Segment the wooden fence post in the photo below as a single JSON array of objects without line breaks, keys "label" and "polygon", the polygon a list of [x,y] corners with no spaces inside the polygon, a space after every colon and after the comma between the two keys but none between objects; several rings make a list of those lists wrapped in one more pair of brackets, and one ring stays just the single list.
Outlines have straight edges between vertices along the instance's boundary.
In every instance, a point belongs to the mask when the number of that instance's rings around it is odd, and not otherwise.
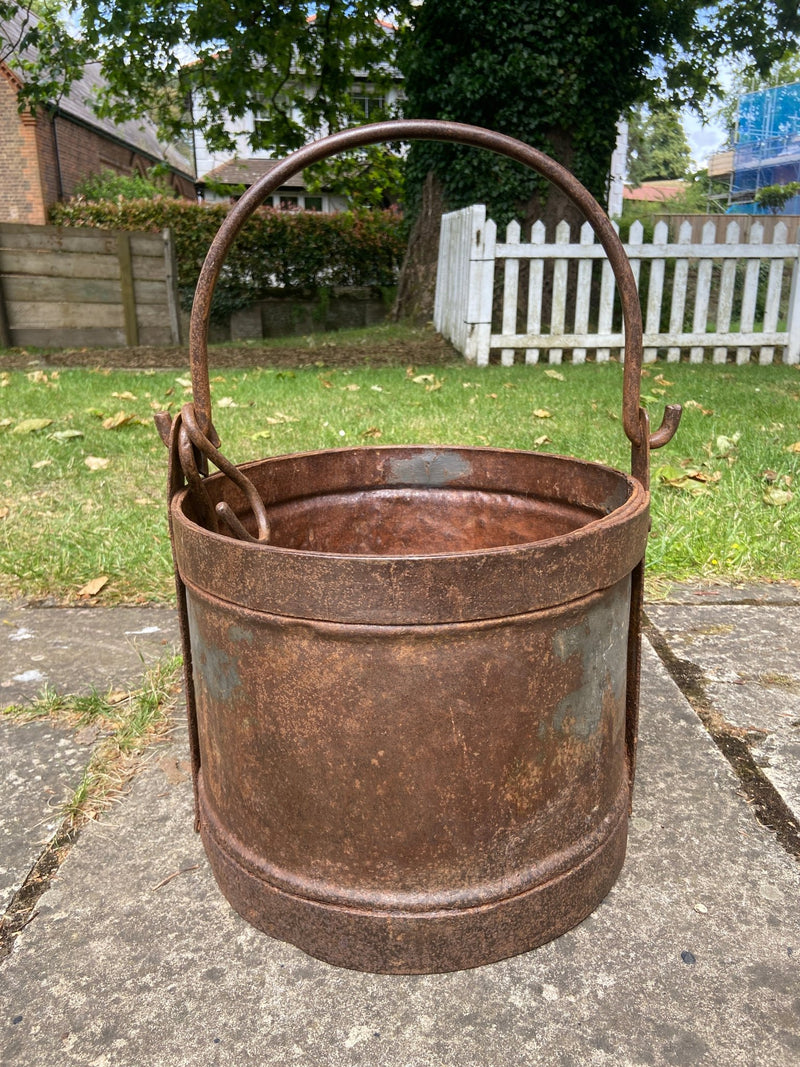
[{"label": "wooden fence post", "polygon": [[467,316],[468,332],[465,353],[467,359],[481,365],[488,365],[490,349],[496,238],[496,223],[485,218],[485,206],[480,205],[481,213],[473,215],[469,231],[472,235],[467,288]]},{"label": "wooden fence post", "polygon": [[[588,332],[591,294],[591,282],[593,262],[590,258],[585,257],[580,260],[578,267],[574,332],[579,335]],[[594,244],[595,236],[591,225],[588,221],[583,223],[580,232],[580,245],[585,246]],[[575,363],[584,363],[586,358],[586,348],[574,348],[571,360]]]},{"label": "wooden fence post", "polygon": [[[710,296],[713,261],[707,258],[700,261],[698,268],[695,295],[695,302],[692,332],[698,334],[706,332]],[[702,244],[711,245],[715,243],[716,231],[716,223],[710,220],[703,226],[702,235]],[[705,349],[701,346],[693,346],[690,351],[690,362],[697,363],[703,362]]]},{"label": "wooden fence post", "polygon": [[[682,334],[685,309],[689,262],[687,258],[676,260],[674,272],[669,331],[670,335]],[[678,244],[689,244],[691,240],[691,224],[685,220],[680,226],[678,238]],[[677,362],[680,358],[680,347],[669,347],[666,358],[670,362]]]},{"label": "wooden fence post", "polygon": [[164,244],[165,281],[170,329],[173,344],[181,345],[181,326],[179,308],[179,298],[177,280],[177,259],[173,237],[171,229],[166,228],[161,231]]},{"label": "wooden fence post", "polygon": [[[664,246],[664,253],[663,257],[651,259],[646,317],[644,330],[645,334],[654,335],[659,333],[665,274],[666,247],[668,240],[668,224],[661,219],[654,227],[653,246]],[[657,358],[657,348],[644,348],[643,359],[646,363],[654,362]]]},{"label": "wooden fence post", "polygon": [[[783,280],[784,264],[784,259],[770,259],[764,314],[763,329],[765,333],[773,332],[777,329],[779,317],[781,289]],[[774,228],[772,238],[773,244],[785,244],[788,232],[785,222],[779,221]],[[759,353],[759,364],[772,364],[774,357],[774,346],[762,346]]]},{"label": "wooden fence post", "polygon": [[[742,333],[752,334],[754,328],[756,301],[759,281],[760,261],[755,258],[748,260],[745,270],[744,288],[742,300],[740,319],[740,329]],[[757,222],[750,228],[749,243],[755,245],[763,243],[763,224]],[[749,363],[751,352],[749,347],[742,346],[737,349],[736,359],[738,364]]]},{"label": "wooden fence post", "polygon": [[0,347],[6,348],[11,347],[12,341],[11,334],[2,282],[2,276],[0,276]]},{"label": "wooden fence post", "polygon": [[137,317],[130,239],[129,233],[122,232],[117,235],[117,251],[120,273],[120,288],[123,311],[125,335],[127,345],[136,347],[139,343],[139,337]]},{"label": "wooden fence post", "polygon": [[[526,332],[530,335],[539,334],[541,329],[541,309],[543,289],[544,265],[542,258],[533,258],[530,263],[529,271],[528,302],[526,325]],[[541,245],[545,244],[546,230],[544,223],[538,219],[533,225],[531,233],[531,245]],[[528,348],[525,352],[525,364],[534,364],[538,362],[539,356],[539,348]]]},{"label": "wooden fence post", "polygon": [[[718,333],[728,333],[730,329],[736,276],[737,259],[733,258],[725,259],[722,269],[718,301],[716,326]],[[738,222],[734,221],[728,224],[725,239],[726,244],[738,244],[740,236],[740,228]],[[713,350],[713,363],[725,363],[727,358],[727,347],[719,346]]]},{"label": "wooden fence post", "polygon": [[[516,334],[516,326],[519,280],[519,258],[505,258],[504,263],[504,278],[502,324],[502,334]],[[518,221],[514,220],[508,224],[506,231],[506,243],[512,245],[520,244],[521,227]],[[501,354],[501,363],[505,366],[511,366],[514,362],[514,349],[502,349]]]},{"label": "wooden fence post", "polygon": [[798,244],[797,254],[794,260],[790,293],[787,328],[788,332],[788,342],[784,350],[783,361],[788,364],[797,364],[800,360],[800,244]]}]

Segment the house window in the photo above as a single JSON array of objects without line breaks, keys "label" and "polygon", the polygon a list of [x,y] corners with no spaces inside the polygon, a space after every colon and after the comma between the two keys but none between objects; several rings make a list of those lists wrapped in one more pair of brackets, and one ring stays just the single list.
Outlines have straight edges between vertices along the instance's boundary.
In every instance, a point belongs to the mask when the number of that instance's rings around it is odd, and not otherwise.
[{"label": "house window", "polygon": [[299,196],[280,194],[276,199],[278,207],[282,210],[286,210],[299,207]]},{"label": "house window", "polygon": [[351,100],[358,113],[366,119],[373,118],[380,118],[385,108],[385,97],[382,95],[376,95],[370,94],[362,90],[356,90],[351,93]]},{"label": "house window", "polygon": [[304,206],[307,211],[317,211],[321,212],[323,209],[323,200],[321,196],[305,196],[304,201]]}]

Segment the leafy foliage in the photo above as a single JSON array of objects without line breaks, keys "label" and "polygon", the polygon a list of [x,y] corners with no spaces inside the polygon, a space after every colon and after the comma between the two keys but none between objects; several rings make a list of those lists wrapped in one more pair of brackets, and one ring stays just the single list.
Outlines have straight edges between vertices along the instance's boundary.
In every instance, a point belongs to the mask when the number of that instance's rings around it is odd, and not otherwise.
[{"label": "leafy foliage", "polygon": [[[223,314],[248,305],[275,287],[306,289],[343,286],[390,286],[395,282],[404,248],[402,220],[392,211],[360,211],[331,214],[261,208],[254,214],[233,244],[215,293],[215,313]],[[178,283],[186,302],[190,302],[205,255],[227,212],[228,205],[202,205],[165,197],[94,202],[79,199],[53,208],[50,222],[57,225],[152,231],[169,227],[173,232],[178,263]]]},{"label": "leafy foliage", "polygon": [[632,113],[629,120],[629,141],[628,180],[636,186],[647,180],[688,178],[691,167],[691,153],[679,115],[676,108],[661,104]]},{"label": "leafy foliage", "polygon": [[123,175],[109,169],[105,169],[98,173],[89,176],[75,186],[75,195],[89,202],[111,200],[118,198],[128,200],[165,195],[168,191],[166,184],[159,176],[155,168],[151,168],[146,175],[139,174]]},{"label": "leafy foliage", "polygon": [[[674,103],[700,103],[715,86],[719,57],[742,53],[754,69],[765,69],[797,41],[792,37],[800,27],[800,13],[784,0],[735,0],[710,6],[698,0],[598,4],[585,0],[561,0],[556,4],[535,0],[491,0],[438,0],[415,9],[400,52],[400,64],[406,78],[407,114],[473,122],[518,136],[565,163],[596,196],[603,199],[617,118],[633,105],[660,96]],[[447,207],[457,207],[476,200],[487,201],[492,216],[502,225],[537,189],[536,183],[504,162],[480,158],[468,150],[428,144],[411,147],[408,185],[418,193],[428,172],[433,171],[443,183]]]},{"label": "leafy foliage", "polygon": [[[156,121],[165,137],[177,139],[192,125],[201,126],[209,146],[216,151],[233,150],[237,121],[257,112],[260,121],[249,131],[252,148],[288,149],[302,145],[309,130],[342,128],[358,117],[359,106],[351,90],[365,79],[377,93],[391,81],[394,38],[382,18],[385,8],[372,0],[323,0],[315,3],[287,0],[279,4],[256,4],[235,0],[229,3],[172,4],[157,0],[130,0],[120,3],[89,0],[75,9],[80,25],[80,39],[66,39],[57,8],[41,10],[39,20],[33,19],[25,41],[44,50],[38,72],[29,70],[31,100],[38,103],[53,97],[54,74],[64,55],[79,52],[83,62],[97,62],[108,87],[100,101],[101,113],[125,120],[146,113]],[[77,73],[71,67],[62,69],[61,86],[66,88]],[[20,5],[6,5],[8,12],[20,9]]]},{"label": "leafy foliage", "polygon": [[785,206],[787,202],[800,194],[800,182],[793,181],[782,185],[778,184],[765,186],[756,192],[754,198],[756,203],[766,208],[773,214],[779,214]]}]

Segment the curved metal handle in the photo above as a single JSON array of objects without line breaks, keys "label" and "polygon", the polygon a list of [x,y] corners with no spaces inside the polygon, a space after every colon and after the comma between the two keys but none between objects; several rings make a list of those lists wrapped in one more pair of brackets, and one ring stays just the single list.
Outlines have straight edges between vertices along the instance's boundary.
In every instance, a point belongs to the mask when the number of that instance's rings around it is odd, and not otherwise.
[{"label": "curved metal handle", "polygon": [[212,424],[207,345],[211,300],[225,257],[244,223],[267,196],[301,170],[345,150],[385,142],[416,140],[438,140],[483,148],[516,161],[539,173],[567,195],[590,223],[609,260],[621,298],[625,333],[625,360],[623,384],[623,426],[633,448],[632,463],[634,474],[646,484],[650,449],[665,444],[673,436],[680,418],[680,406],[667,406],[660,428],[650,435],[645,414],[640,407],[640,388],[643,330],[637,287],[625,250],[606,213],[590,193],[568,170],[545,154],[511,137],[471,125],[437,120],[395,120],[350,129],[324,137],[292,153],[253,186],[237,202],[220,227],[206,257],[197,284],[190,325],[190,356],[195,412],[198,429],[213,444],[220,443]]}]

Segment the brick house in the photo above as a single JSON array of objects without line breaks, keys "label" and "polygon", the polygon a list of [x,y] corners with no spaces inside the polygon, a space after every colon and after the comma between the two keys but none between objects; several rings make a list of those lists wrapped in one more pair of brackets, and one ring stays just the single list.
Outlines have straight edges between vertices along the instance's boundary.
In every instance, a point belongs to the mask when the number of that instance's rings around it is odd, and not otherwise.
[{"label": "brick house", "polygon": [[[123,175],[143,174],[158,162],[168,165],[167,181],[181,195],[195,199],[194,179],[188,159],[173,146],[164,146],[159,142],[152,124],[138,120],[119,123],[95,115],[90,103],[103,82],[89,67],[58,102],[34,114],[19,111],[18,96],[24,82],[10,60],[0,62],[0,222],[45,224],[50,206],[70,197],[81,180],[107,169]],[[23,30],[22,19],[32,19],[36,16],[21,14],[0,24],[0,32],[5,41],[19,40]],[[32,49],[27,48],[24,57],[35,58]]]}]

